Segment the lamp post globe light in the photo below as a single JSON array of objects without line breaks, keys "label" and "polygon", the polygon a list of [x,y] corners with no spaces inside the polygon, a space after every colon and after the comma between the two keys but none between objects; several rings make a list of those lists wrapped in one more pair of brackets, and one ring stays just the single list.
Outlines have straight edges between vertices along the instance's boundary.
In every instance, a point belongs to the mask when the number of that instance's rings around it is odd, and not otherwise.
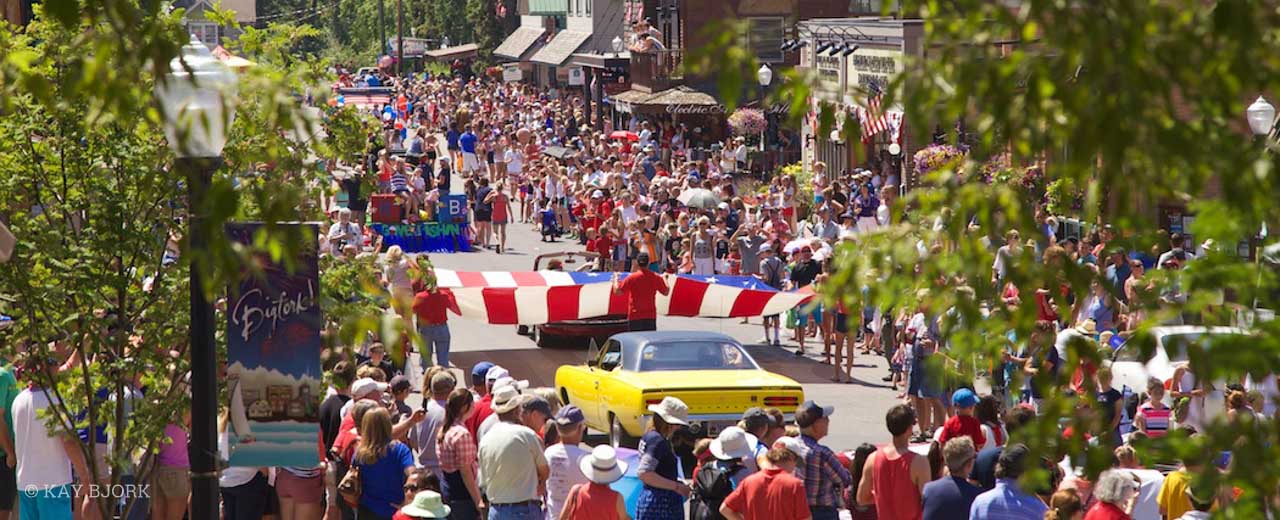
[{"label": "lamp post globe light", "polygon": [[190,273],[190,333],[192,419],[189,449],[191,476],[191,520],[215,520],[218,516],[217,436],[215,418],[218,412],[217,363],[214,341],[214,311],[203,290],[202,271],[207,261],[207,239],[205,197],[213,175],[222,162],[221,154],[226,142],[226,132],[234,116],[233,103],[237,78],[229,69],[213,56],[204,44],[194,37],[183,47],[181,56],[171,61],[169,73],[157,84],[155,93],[165,119],[165,132],[169,144],[177,156],[173,169],[185,176],[188,189],[188,209]]},{"label": "lamp post globe light", "polygon": [[769,125],[768,122],[768,110],[765,104],[765,91],[772,81],[773,77],[773,70],[766,64],[762,64],[757,71],[757,78],[760,89],[760,103],[762,114],[766,122],[765,128],[762,130],[760,138],[760,151],[764,152],[766,148],[766,136]]},{"label": "lamp post globe light", "polygon": [[1253,133],[1258,136],[1264,136],[1270,133],[1275,122],[1276,112],[1275,107],[1268,102],[1261,95],[1246,109],[1246,114],[1248,122]]}]

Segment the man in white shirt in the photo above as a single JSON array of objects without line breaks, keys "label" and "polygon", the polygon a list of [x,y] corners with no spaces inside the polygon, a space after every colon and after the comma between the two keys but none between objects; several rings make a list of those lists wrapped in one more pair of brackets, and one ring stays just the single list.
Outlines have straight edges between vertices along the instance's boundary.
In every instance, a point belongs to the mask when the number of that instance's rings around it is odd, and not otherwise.
[{"label": "man in white shirt", "polygon": [[418,467],[431,472],[443,481],[444,476],[440,468],[437,450],[437,440],[444,421],[448,396],[456,388],[457,384],[453,376],[447,372],[441,372],[434,375],[429,383],[430,398],[425,400],[426,418],[410,430],[409,439],[414,448],[416,456],[415,462]]},{"label": "man in white shirt", "polygon": [[490,519],[543,517],[540,499],[539,487],[549,476],[549,466],[543,450],[541,438],[532,430],[521,423],[520,399],[511,385],[494,391],[493,411],[500,421],[481,437],[478,448],[480,486],[490,503]]},{"label": "man in white shirt", "polygon": [[549,474],[546,484],[547,497],[546,520],[558,520],[572,486],[583,484],[589,482],[579,467],[581,458],[589,454],[590,450],[581,444],[582,438],[585,431],[585,416],[579,408],[570,404],[560,409],[555,418],[556,429],[561,442],[545,449],[544,454],[549,466]]},{"label": "man in white shirt", "polygon": [[506,166],[506,172],[509,177],[517,177],[522,173],[523,163],[523,159],[520,152],[517,151],[516,146],[512,145],[507,147],[503,155],[503,161]]},{"label": "man in white shirt", "polygon": [[893,199],[896,195],[897,186],[892,185],[884,185],[880,191],[880,204],[876,211],[876,219],[879,226],[888,226],[891,222],[891,211]]},{"label": "man in white shirt", "polygon": [[344,246],[351,245],[358,247],[362,245],[360,242],[361,232],[360,227],[351,221],[352,211],[348,208],[342,208],[338,210],[338,221],[331,225],[327,235],[331,250],[331,254],[335,256],[341,255]]},{"label": "man in white shirt", "polygon": [[641,129],[638,134],[639,140],[638,145],[643,148],[652,144],[653,133],[648,122],[646,121],[641,123]]},{"label": "man in white shirt", "polygon": [[72,497],[76,494],[68,487],[72,482],[72,467],[80,475],[90,475],[77,436],[63,433],[50,434],[46,420],[55,415],[42,419],[39,414],[55,403],[44,389],[32,385],[18,394],[12,405],[17,486],[23,492],[19,494],[19,508],[23,518],[72,520]]}]

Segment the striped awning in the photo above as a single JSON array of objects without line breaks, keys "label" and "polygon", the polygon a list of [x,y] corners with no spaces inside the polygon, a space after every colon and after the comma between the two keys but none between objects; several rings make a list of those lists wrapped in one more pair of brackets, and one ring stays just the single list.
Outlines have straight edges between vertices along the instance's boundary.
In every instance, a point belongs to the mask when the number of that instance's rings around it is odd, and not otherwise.
[{"label": "striped awning", "polygon": [[590,38],[592,33],[585,31],[575,31],[565,30],[555,35],[554,39],[531,57],[531,61],[556,66],[560,66]]},{"label": "striped awning", "polygon": [[538,39],[542,36],[545,31],[540,27],[520,26],[503,41],[498,47],[494,49],[493,55],[514,60],[521,60],[523,56]]}]

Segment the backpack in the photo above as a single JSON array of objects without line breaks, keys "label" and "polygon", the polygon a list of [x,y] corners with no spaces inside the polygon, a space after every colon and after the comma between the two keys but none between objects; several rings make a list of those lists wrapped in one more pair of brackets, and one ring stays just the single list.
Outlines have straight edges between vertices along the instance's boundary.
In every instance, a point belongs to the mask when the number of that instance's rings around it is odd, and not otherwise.
[{"label": "backpack", "polygon": [[726,467],[719,463],[715,462],[701,466],[696,475],[693,483],[690,507],[691,520],[723,520],[724,518],[719,512],[720,507],[723,502],[734,489],[734,484],[731,479],[743,466],[740,461],[733,461],[730,466]]}]

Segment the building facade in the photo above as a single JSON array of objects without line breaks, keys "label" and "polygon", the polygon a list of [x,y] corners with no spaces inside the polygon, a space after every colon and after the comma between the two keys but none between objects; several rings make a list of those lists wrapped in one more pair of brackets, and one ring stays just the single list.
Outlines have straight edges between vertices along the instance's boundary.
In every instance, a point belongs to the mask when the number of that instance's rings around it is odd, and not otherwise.
[{"label": "building facade", "polygon": [[[812,71],[816,79],[810,99],[810,114],[802,128],[802,163],[807,170],[817,161],[825,162],[830,172],[839,173],[862,167],[874,166],[888,177],[896,178],[901,189],[915,184],[906,159],[927,143],[914,143],[906,129],[907,119],[899,106],[882,105],[878,96],[887,90],[895,77],[913,63],[925,58],[922,20],[870,17],[833,19],[815,19],[799,23],[800,67]],[[819,123],[821,110],[834,111],[836,127],[822,133]],[[858,120],[863,130],[860,136],[844,129],[844,121]]]}]

